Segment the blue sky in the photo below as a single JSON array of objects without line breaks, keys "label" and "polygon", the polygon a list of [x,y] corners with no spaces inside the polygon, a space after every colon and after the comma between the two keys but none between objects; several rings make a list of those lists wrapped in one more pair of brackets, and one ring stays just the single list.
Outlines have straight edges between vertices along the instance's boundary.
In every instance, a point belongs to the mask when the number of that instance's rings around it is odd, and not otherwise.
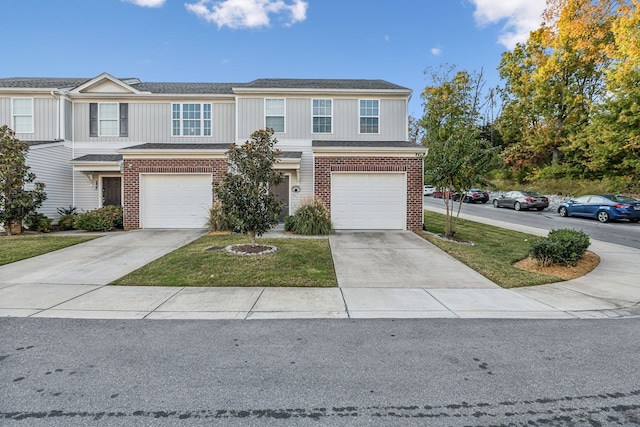
[{"label": "blue sky", "polygon": [[417,117],[422,115],[420,93],[427,83],[424,73],[425,68],[449,64],[468,71],[483,71],[489,87],[499,84],[497,69],[502,53],[527,37],[540,23],[546,0],[150,0],[11,0],[2,5],[3,22],[0,28],[0,36],[3,41],[3,63],[0,69],[0,77],[94,77],[104,71],[117,77],[137,77],[144,81],[169,82],[246,82],[259,78],[346,78],[383,79],[413,89],[409,112]]}]

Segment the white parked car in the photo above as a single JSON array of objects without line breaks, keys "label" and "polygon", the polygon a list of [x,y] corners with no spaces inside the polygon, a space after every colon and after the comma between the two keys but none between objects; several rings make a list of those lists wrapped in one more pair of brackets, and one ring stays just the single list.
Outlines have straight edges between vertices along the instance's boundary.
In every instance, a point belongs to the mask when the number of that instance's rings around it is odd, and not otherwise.
[{"label": "white parked car", "polygon": [[435,191],[435,187],[430,185],[424,185],[423,188],[423,195],[425,196],[429,196],[433,195],[434,191]]}]

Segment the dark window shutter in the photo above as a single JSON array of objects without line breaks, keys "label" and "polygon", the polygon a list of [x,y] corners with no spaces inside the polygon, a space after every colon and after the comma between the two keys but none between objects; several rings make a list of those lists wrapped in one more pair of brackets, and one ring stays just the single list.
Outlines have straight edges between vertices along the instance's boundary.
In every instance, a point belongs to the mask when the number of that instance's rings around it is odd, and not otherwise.
[{"label": "dark window shutter", "polygon": [[119,103],[119,124],[120,132],[119,137],[128,137],[128,103]]},{"label": "dark window shutter", "polygon": [[98,135],[98,104],[96,103],[90,103],[90,109],[89,114],[90,118],[89,127],[90,137],[97,137]]}]

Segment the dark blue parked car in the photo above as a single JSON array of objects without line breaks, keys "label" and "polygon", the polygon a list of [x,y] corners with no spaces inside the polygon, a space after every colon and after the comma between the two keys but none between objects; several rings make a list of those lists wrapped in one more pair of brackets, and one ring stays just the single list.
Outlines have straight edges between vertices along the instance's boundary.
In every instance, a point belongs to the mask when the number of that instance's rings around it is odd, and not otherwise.
[{"label": "dark blue parked car", "polygon": [[561,204],[558,208],[559,215],[563,217],[572,216],[592,218],[597,219],[602,223],[612,220],[627,219],[633,222],[637,222],[640,218],[640,201],[630,197],[619,195],[610,195],[585,195]]}]

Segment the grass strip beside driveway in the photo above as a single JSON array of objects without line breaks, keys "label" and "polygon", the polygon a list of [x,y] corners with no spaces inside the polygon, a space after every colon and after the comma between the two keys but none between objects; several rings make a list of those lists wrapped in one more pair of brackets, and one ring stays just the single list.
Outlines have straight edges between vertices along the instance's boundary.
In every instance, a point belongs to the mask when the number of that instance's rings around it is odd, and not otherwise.
[{"label": "grass strip beside driveway", "polygon": [[0,265],[3,265],[40,255],[94,239],[98,236],[70,236],[48,235],[15,235],[0,237]]},{"label": "grass strip beside driveway", "polygon": [[[563,281],[564,279],[549,275],[524,271],[513,266],[514,263],[527,257],[531,243],[537,236],[461,219],[457,219],[456,238],[473,242],[474,246],[449,241],[424,233],[418,233],[430,242],[467,265],[503,288],[511,288],[545,284]],[[431,233],[444,234],[445,222],[445,215],[433,212],[426,211],[424,216],[427,229]]]},{"label": "grass strip beside driveway", "polygon": [[[113,282],[116,285],[183,286],[251,287],[256,286],[281,287],[338,287],[328,239],[301,239],[297,238],[265,239],[258,239],[258,244],[275,246],[279,249],[274,253],[256,256],[242,256],[229,253],[222,248],[232,244],[249,243],[248,237],[239,235],[207,235]],[[219,248],[214,250],[206,250],[209,248]]]}]

